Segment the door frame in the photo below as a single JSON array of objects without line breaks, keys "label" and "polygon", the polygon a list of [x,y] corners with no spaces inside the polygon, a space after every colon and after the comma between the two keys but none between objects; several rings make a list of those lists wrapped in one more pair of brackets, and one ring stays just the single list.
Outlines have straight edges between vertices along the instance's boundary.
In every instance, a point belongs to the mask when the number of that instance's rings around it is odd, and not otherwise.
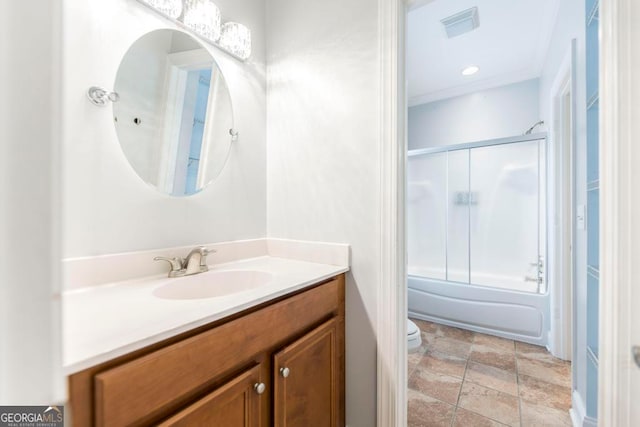
[{"label": "door frame", "polygon": [[[576,112],[576,70],[577,40],[573,39],[570,45],[551,88],[550,111],[553,122],[549,124],[550,136],[549,170],[553,177],[547,181],[549,195],[548,218],[550,243],[546,261],[549,270],[551,299],[550,304],[550,324],[549,349],[553,355],[565,360],[573,360],[575,318],[573,313],[575,281],[575,219],[576,207],[575,182]],[[569,105],[564,105],[565,96],[570,96]],[[567,120],[567,108],[569,116]]]},{"label": "door frame", "polygon": [[[631,315],[628,298],[632,285],[631,275],[632,261],[640,257],[640,253],[631,246],[631,230],[640,239],[640,230],[633,224],[629,201],[633,201],[637,213],[639,201],[631,199],[634,181],[640,182],[640,168],[631,168],[630,158],[640,156],[633,148],[633,131],[640,136],[640,123],[634,123],[627,107],[633,102],[631,57],[632,53],[632,0],[600,0],[600,135],[601,215],[600,239],[601,243],[600,329],[599,387],[599,425],[630,426],[631,398],[628,394],[629,380],[627,375],[631,360],[629,341]],[[403,0],[379,0],[379,43],[381,64],[380,75],[381,92],[380,107],[381,186],[382,194],[380,231],[381,239],[381,262],[378,286],[378,310],[376,323],[378,338],[377,422],[379,426],[406,424],[406,321],[407,305],[405,251],[404,173],[406,162],[406,98],[404,78],[404,59],[407,6]]]},{"label": "door frame", "polygon": [[405,208],[405,172],[407,160],[406,125],[407,113],[405,74],[405,51],[407,4],[404,0],[378,0],[378,42],[380,61],[380,97],[379,101],[380,121],[380,134],[379,143],[381,204],[380,209],[380,260],[377,298],[378,302],[375,326],[377,333],[377,426],[405,426],[407,421],[407,294]]},{"label": "door frame", "polygon": [[631,419],[631,409],[637,396],[630,396],[631,377],[629,369],[635,369],[631,352],[632,315],[635,308],[631,299],[634,284],[633,273],[639,268],[634,265],[640,257],[640,248],[633,242],[640,238],[640,228],[635,220],[640,213],[640,204],[636,197],[637,191],[634,187],[640,182],[640,171],[636,165],[640,160],[640,151],[635,146],[640,135],[640,124],[633,115],[633,109],[637,111],[639,86],[634,83],[635,66],[640,62],[640,54],[634,52],[634,37],[638,39],[638,33],[633,27],[634,19],[640,18],[640,9],[632,5],[637,0],[600,0],[600,146],[600,284],[599,291],[600,305],[599,328],[598,424],[604,426],[630,426],[639,421]]}]

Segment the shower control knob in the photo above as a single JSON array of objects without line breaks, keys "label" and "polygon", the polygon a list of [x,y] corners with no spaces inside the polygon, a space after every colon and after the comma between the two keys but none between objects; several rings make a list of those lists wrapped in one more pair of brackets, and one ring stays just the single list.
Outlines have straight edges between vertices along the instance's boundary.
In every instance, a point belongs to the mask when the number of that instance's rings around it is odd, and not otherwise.
[{"label": "shower control knob", "polygon": [[290,369],[286,367],[282,367],[281,369],[280,367],[280,373],[282,377],[287,378],[290,374]]},{"label": "shower control knob", "polygon": [[263,394],[266,389],[266,387],[264,383],[256,383],[254,386],[254,391],[255,389],[256,393],[260,395]]}]

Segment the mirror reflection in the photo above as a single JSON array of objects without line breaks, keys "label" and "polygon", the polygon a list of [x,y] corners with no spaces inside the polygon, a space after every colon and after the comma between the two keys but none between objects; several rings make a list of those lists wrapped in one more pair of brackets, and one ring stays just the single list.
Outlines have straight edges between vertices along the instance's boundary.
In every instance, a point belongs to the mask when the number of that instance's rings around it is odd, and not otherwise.
[{"label": "mirror reflection", "polygon": [[162,192],[174,196],[184,196],[197,193],[217,177],[225,165],[232,141],[230,131],[233,127],[233,120],[230,96],[224,77],[208,50],[188,34],[174,30],[164,29],[151,32],[138,39],[126,53],[121,63],[116,77],[115,90],[120,96],[120,101],[114,104],[114,122],[122,150],[133,168],[142,179]]}]

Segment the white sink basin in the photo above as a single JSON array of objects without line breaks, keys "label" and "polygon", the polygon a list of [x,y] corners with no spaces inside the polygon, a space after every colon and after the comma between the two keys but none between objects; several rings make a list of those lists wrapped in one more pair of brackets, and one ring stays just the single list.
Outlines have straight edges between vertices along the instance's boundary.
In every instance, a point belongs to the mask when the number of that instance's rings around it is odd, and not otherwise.
[{"label": "white sink basin", "polygon": [[179,300],[212,298],[226,296],[257,288],[267,284],[272,280],[273,275],[267,272],[246,270],[209,272],[173,279],[153,291],[153,295],[159,298],[166,299],[177,299]]}]

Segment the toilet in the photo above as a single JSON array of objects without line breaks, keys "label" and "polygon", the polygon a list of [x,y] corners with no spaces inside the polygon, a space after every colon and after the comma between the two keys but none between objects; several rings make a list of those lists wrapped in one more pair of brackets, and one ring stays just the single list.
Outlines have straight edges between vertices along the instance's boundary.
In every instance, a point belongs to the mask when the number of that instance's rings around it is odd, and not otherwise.
[{"label": "toilet", "polygon": [[420,347],[422,343],[420,330],[416,324],[412,320],[407,319],[407,347],[409,352],[415,351]]}]

